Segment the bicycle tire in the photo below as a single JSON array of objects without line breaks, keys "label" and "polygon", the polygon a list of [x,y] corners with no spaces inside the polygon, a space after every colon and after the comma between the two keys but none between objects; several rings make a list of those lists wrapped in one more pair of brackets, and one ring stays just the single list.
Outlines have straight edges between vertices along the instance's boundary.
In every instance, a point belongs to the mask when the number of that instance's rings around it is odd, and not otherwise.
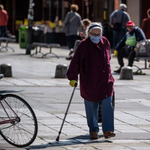
[{"label": "bicycle tire", "polygon": [[[5,105],[5,101],[7,101],[7,102],[19,117],[19,121],[16,123],[9,123],[2,125],[0,125],[0,132],[3,138],[10,144],[17,147],[24,147],[28,146],[33,143],[37,135],[38,130],[38,126],[37,119],[33,110],[31,107],[25,100],[18,96],[14,94],[6,94],[2,96],[2,100],[1,101],[3,104],[8,113],[11,117],[12,118],[14,117],[14,113]],[[5,100],[4,102],[4,98]],[[8,117],[7,118],[8,120]]]}]

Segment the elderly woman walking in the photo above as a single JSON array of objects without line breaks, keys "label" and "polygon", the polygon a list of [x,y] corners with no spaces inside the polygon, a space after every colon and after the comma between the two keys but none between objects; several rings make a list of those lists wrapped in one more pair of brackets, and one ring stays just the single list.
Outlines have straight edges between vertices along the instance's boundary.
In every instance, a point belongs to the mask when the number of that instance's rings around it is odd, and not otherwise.
[{"label": "elderly woman walking", "polygon": [[81,96],[84,100],[87,122],[91,139],[97,139],[99,138],[98,134],[99,130],[98,121],[97,123],[98,118],[98,114],[99,104],[100,100],[102,103],[102,128],[104,135],[105,138],[115,137],[114,128],[114,109],[112,104],[113,88],[114,78],[112,77],[110,65],[110,44],[108,40],[104,37],[102,35],[102,27],[101,23],[93,22],[88,27],[86,31],[88,36],[88,37],[83,40],[82,41],[79,45],[73,58],[71,61],[67,74],[67,76],[70,81],[70,85],[73,87],[77,84],[78,80],[78,73],[80,76],[80,90]]}]

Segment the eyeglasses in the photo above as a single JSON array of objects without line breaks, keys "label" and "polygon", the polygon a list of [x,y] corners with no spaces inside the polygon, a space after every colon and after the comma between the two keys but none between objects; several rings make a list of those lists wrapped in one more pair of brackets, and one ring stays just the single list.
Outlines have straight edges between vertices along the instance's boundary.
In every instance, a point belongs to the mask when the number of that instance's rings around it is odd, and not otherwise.
[{"label": "eyeglasses", "polygon": [[131,28],[135,26],[127,26],[127,28]]},{"label": "eyeglasses", "polygon": [[102,33],[97,34],[89,32],[91,35],[96,36],[100,36],[101,34]]}]

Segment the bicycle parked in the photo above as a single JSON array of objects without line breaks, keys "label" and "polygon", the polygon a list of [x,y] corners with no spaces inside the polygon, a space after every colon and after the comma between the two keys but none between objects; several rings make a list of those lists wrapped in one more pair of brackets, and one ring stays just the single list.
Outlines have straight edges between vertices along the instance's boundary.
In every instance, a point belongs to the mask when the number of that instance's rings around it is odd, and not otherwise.
[{"label": "bicycle parked", "polygon": [[[38,129],[38,125],[36,117],[34,112],[30,105],[22,98],[21,97],[16,95],[17,94],[9,94],[12,93],[20,92],[22,91],[11,90],[13,91],[6,90],[2,90],[4,91],[0,91],[0,133],[3,138],[10,144],[17,147],[24,147],[28,146],[33,143],[37,135]],[[3,76],[2,73],[1,75],[0,73],[0,80]]]}]

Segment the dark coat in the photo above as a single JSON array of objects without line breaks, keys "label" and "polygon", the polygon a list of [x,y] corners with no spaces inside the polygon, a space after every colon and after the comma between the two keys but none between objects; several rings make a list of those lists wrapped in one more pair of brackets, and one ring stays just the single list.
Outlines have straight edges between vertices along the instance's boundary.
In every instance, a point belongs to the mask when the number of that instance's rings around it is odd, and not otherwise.
[{"label": "dark coat", "polygon": [[143,19],[142,23],[142,27],[141,27],[146,36],[146,39],[150,39],[150,18],[145,18],[147,19]]},{"label": "dark coat", "polygon": [[87,100],[92,101],[99,101],[113,95],[113,88],[114,78],[112,77],[110,65],[110,44],[108,40],[104,37],[103,36],[99,44],[94,44],[89,38],[85,39],[80,43],[74,56],[70,64],[69,68],[67,72],[67,76],[69,80],[78,80],[78,74],[80,74],[80,92],[82,97]]}]

